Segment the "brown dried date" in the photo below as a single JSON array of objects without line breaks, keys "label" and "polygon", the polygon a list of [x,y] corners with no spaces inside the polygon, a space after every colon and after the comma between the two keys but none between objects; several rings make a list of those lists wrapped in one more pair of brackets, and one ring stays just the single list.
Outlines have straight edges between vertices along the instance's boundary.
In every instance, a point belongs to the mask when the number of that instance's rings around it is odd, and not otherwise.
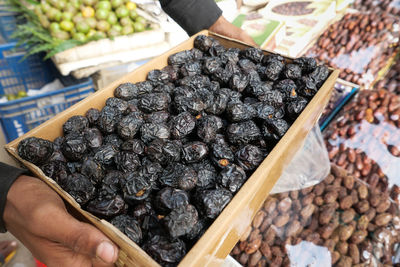
[{"label": "brown dried date", "polygon": [[283,213],[288,211],[290,209],[292,202],[292,201],[289,197],[285,197],[285,198],[279,201],[278,206],[278,210]]},{"label": "brown dried date", "polygon": [[297,234],[301,229],[302,227],[299,221],[295,220],[289,224],[286,230],[286,236],[288,237],[297,235]]},{"label": "brown dried date", "polygon": [[266,213],[264,211],[260,210],[261,211],[258,211],[254,219],[253,220],[252,224],[254,228],[259,228],[263,221],[265,216],[266,216]]},{"label": "brown dried date", "polygon": [[248,243],[245,249],[245,253],[248,254],[252,254],[256,252],[259,248],[261,244],[261,238],[257,238],[259,239],[254,239],[254,240]]},{"label": "brown dried date", "polygon": [[338,192],[336,191],[331,191],[327,193],[324,196],[324,203],[328,204],[330,203],[334,203],[338,197]]},{"label": "brown dried date", "polygon": [[387,199],[387,200],[382,201],[376,208],[376,210],[378,213],[382,213],[387,211],[390,207],[391,203],[391,201]]},{"label": "brown dried date", "polygon": [[277,199],[275,198],[269,198],[264,204],[264,210],[268,213],[272,213],[275,209],[277,205]]},{"label": "brown dried date", "polygon": [[358,230],[353,233],[352,234],[350,240],[352,243],[357,244],[358,244],[364,241],[368,233],[366,230]]},{"label": "brown dried date", "polygon": [[273,222],[276,227],[281,227],[285,225],[289,222],[290,216],[289,214],[282,214],[275,218]]},{"label": "brown dried date", "polygon": [[356,211],[357,209],[358,213],[364,213],[368,211],[370,207],[369,202],[365,200],[362,200],[364,201],[359,202],[355,205]]},{"label": "brown dried date", "polygon": [[353,201],[352,196],[347,196],[343,198],[340,201],[340,208],[343,210],[349,209],[353,204]]},{"label": "brown dried date", "polygon": [[391,214],[387,213],[380,213],[382,214],[378,214],[375,218],[374,221],[377,226],[384,226],[388,224],[392,219],[393,216]]},{"label": "brown dried date", "polygon": [[356,213],[355,213],[354,209],[347,209],[349,210],[345,210],[341,215],[341,219],[344,223],[348,223],[352,221],[355,216]]},{"label": "brown dried date", "polygon": [[344,225],[339,227],[339,237],[341,241],[345,241],[349,239],[352,235],[354,231],[354,227],[350,225]]},{"label": "brown dried date", "polygon": [[348,247],[349,247],[347,242],[339,242],[336,246],[336,250],[342,255],[346,255],[348,251]]}]

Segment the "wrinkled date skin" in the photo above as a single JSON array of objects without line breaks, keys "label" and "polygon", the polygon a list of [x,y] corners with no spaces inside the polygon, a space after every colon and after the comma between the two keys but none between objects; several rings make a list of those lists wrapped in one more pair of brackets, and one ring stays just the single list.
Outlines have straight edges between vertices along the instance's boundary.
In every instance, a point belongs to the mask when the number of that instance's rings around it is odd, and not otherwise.
[{"label": "wrinkled date skin", "polygon": [[[312,58],[300,58],[287,63],[280,55],[266,55],[260,48],[224,48],[217,39],[199,34],[194,41],[194,48],[170,55],[164,68],[149,71],[145,81],[123,83],[116,87],[113,96],[107,99],[102,109],[89,108],[85,115],[71,116],[62,127],[64,135],[53,142],[37,138],[29,138],[21,141],[17,151],[22,158],[40,166],[46,175],[52,178],[86,210],[99,217],[109,221],[163,266],[176,266],[218,216],[287,131],[294,120],[298,117],[329,74],[324,66],[318,65]],[[290,225],[290,233],[299,233],[305,222],[291,222],[288,215],[275,214],[274,219],[280,226]],[[260,251],[261,240],[258,235],[253,234],[252,240],[244,247],[255,255],[249,259],[253,264],[263,257]],[[310,198],[308,209],[302,213],[307,218],[316,209]],[[376,221],[380,225],[384,224],[388,217],[383,217]],[[283,261],[281,257],[272,260],[276,264]]]},{"label": "wrinkled date skin", "polygon": [[24,159],[38,165],[44,163],[50,158],[53,153],[54,148],[52,143],[46,140],[38,138],[32,137],[31,137],[21,141],[18,146],[18,152],[19,156]]}]

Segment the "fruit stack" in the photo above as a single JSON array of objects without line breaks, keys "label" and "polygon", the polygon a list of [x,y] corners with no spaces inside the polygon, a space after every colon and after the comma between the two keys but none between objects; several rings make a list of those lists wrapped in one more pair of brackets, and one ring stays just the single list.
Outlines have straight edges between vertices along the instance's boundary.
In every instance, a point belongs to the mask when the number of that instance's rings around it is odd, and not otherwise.
[{"label": "fruit stack", "polygon": [[148,23],[144,18],[138,15],[135,3],[128,0],[103,0],[99,1],[95,0],[74,0],[70,1],[62,0],[42,0],[40,4],[35,7],[35,14],[37,15],[42,26],[50,31],[51,35],[56,39],[65,40],[73,39],[84,42],[91,39],[112,38],[121,35],[127,35],[136,32],[142,32],[148,28]]}]

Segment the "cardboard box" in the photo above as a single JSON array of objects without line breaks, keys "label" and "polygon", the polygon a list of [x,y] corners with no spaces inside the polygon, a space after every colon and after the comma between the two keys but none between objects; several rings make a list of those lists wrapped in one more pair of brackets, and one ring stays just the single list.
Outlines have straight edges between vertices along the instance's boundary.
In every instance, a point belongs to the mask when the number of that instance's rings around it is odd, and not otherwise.
[{"label": "cardboard box", "polygon": [[[282,172],[283,168],[288,165],[298,149],[302,147],[303,141],[310,130],[314,126],[328,101],[339,72],[332,69],[330,76],[292,126],[259,167],[242,187],[232,200],[201,238],[187,254],[178,266],[208,266],[221,265],[259,209]],[[33,136],[53,140],[62,134],[62,126],[68,118],[74,115],[83,115],[90,107],[101,109],[105,104],[106,99],[113,96],[114,90],[120,83],[144,81],[149,70],[160,69],[166,65],[168,56],[179,51],[193,48],[194,35],[193,37],[160,56],[147,63],[138,69],[111,84],[106,88],[97,92],[31,131],[25,135],[6,145],[7,151],[20,161],[58,193],[90,222],[96,226],[108,236],[121,248],[117,266],[160,266],[138,246],[105,220],[100,220],[86,211],[82,210],[72,197],[64,191],[51,179],[45,176],[38,167],[20,158],[17,153],[17,146],[22,139]],[[207,31],[198,33],[212,36],[217,39],[226,47],[246,48],[247,46],[240,42],[225,38]]]}]

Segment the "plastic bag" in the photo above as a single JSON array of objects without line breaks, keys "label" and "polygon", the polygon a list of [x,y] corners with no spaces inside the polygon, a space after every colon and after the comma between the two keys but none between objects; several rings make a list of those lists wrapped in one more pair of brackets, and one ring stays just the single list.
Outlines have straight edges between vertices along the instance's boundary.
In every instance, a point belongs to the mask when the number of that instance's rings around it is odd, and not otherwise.
[{"label": "plastic bag", "polygon": [[285,169],[278,181],[271,190],[271,193],[278,193],[302,189],[316,184],[323,180],[329,172],[330,168],[329,158],[319,126],[317,124],[307,136],[302,149],[298,151],[290,163]]},{"label": "plastic bag", "polygon": [[356,9],[362,11],[376,11],[374,12],[381,11],[385,11],[390,13],[391,14],[400,16],[400,0],[355,0],[353,6]]},{"label": "plastic bag", "polygon": [[374,87],[374,88],[381,89],[385,89],[398,95],[400,95],[400,75],[399,77],[400,69],[400,60],[397,60],[393,66],[391,68],[385,77],[377,83]]},{"label": "plastic bag", "polygon": [[396,253],[399,243],[400,220],[398,207],[393,202],[387,194],[370,187],[360,180],[351,176],[343,169],[332,164],[331,172],[322,182],[317,185],[297,191],[272,195],[267,199],[244,234],[231,252],[231,255],[243,265],[248,266],[332,266],[354,266],[358,264],[362,266],[393,266],[399,263]]},{"label": "plastic bag", "polygon": [[398,42],[398,19],[386,13],[350,13],[345,15],[342,19],[335,23],[321,36],[317,42],[307,53],[308,56],[313,56],[335,68],[342,70],[339,77],[347,81],[355,83],[365,88],[369,88],[373,82],[377,80],[380,70],[385,68],[390,58],[394,57]]},{"label": "plastic bag", "polygon": [[338,116],[337,121],[329,126],[324,134],[331,161],[344,168],[358,178],[360,178],[374,187],[378,187],[383,191],[390,191],[393,199],[399,202],[400,166],[400,98],[397,96],[385,90],[378,90],[376,91],[361,91],[359,95],[346,105],[342,111]]}]

